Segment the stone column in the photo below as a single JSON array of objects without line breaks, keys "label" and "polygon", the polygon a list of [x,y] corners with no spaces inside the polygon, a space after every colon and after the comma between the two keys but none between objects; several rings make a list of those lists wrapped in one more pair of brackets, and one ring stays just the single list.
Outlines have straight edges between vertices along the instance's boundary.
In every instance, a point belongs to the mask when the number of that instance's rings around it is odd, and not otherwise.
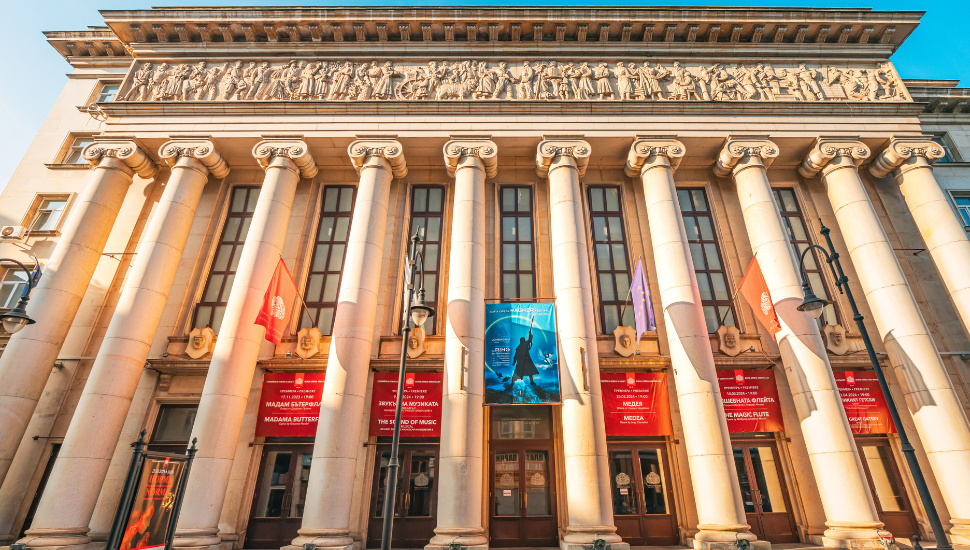
[{"label": "stone column", "polygon": [[[680,409],[691,412],[682,416],[685,443],[698,516],[698,533],[694,536],[695,548],[733,547],[738,536],[753,541],[757,540],[747,523],[730,439],[701,300],[679,204],[673,174],[685,153],[684,144],[671,138],[643,136],[635,140],[629,152],[626,168],[626,175],[642,179],[664,320]],[[767,542],[757,542],[758,547],[770,547]]]},{"label": "stone column", "polygon": [[454,210],[452,217],[447,310],[437,313],[447,315],[438,482],[438,514],[435,534],[426,549],[446,549],[453,540],[464,547],[487,548],[488,540],[482,525],[483,480],[484,362],[486,251],[485,179],[497,175],[497,146],[485,136],[456,137],[444,145],[444,158],[449,176],[455,178]]},{"label": "stone column", "polygon": [[[851,138],[829,138],[824,136],[819,138],[800,168],[802,175],[812,177],[820,172],[844,239],[880,336],[884,343],[922,443],[951,518],[953,543],[970,543],[970,460],[970,428],[958,398],[907,281],[859,176],[857,167],[870,154],[867,146]],[[931,170],[911,169],[898,172],[897,181],[906,180],[910,192],[929,187],[921,182],[910,180],[910,173],[924,171],[932,181]],[[884,153],[873,164],[872,173],[885,175],[889,160],[895,153]],[[893,142],[889,149],[912,151],[912,146]],[[928,210],[913,210],[926,221],[930,216]],[[944,226],[938,245],[947,240]],[[960,247],[953,246],[956,258],[960,258]],[[926,162],[918,160],[907,166],[915,167]],[[948,216],[952,216],[948,205],[942,205]],[[964,280],[968,274],[959,273]]]},{"label": "stone column", "polygon": [[88,527],[113,454],[144,366],[188,236],[192,221],[210,170],[215,177],[225,177],[229,170],[228,165],[206,136],[170,140],[159,149],[159,156],[172,166],[171,175],[147,228],[143,239],[76,409],[32,524],[25,537],[30,547],[81,544],[89,543]]},{"label": "stone column", "polygon": [[562,550],[581,550],[582,545],[591,545],[595,538],[602,538],[615,549],[630,548],[616,533],[613,517],[612,500],[596,340],[596,310],[593,301],[586,226],[579,178],[584,175],[591,151],[590,145],[578,136],[552,136],[542,141],[537,148],[536,171],[539,178],[548,178],[550,201],[550,224],[552,228],[552,259],[560,350],[563,440],[568,522],[561,544]]},{"label": "stone column", "polygon": [[94,168],[91,178],[71,210],[38,287],[32,293],[27,312],[37,323],[26,327],[11,337],[0,360],[0,484],[5,477],[46,383],[59,351],[74,320],[135,173],[146,179],[156,176],[157,167],[132,138],[104,138],[97,135],[95,142],[85,148],[82,155]]},{"label": "stone column", "polygon": [[265,329],[254,322],[280,257],[297,185],[301,178],[313,178],[318,170],[306,144],[297,137],[266,138],[253,148],[253,155],[266,172],[227,303],[224,319],[212,356],[191,438],[198,438],[198,451],[190,475],[173,545],[177,547],[205,547],[219,544],[218,523],[229,479],[238,436],[241,428],[259,351]]},{"label": "stone column", "polygon": [[869,167],[870,173],[877,178],[884,178],[891,172],[910,210],[931,257],[949,294],[956,311],[963,322],[964,330],[970,333],[970,243],[963,223],[955,213],[946,194],[937,182],[933,172],[932,163],[944,156],[943,148],[928,136],[902,137],[894,136],[887,147],[875,157]]},{"label": "stone column", "polygon": [[315,439],[305,510],[299,535],[288,548],[302,548],[303,544],[312,542],[318,547],[352,548],[354,542],[350,534],[350,515],[374,331],[391,182],[408,174],[402,144],[391,139],[365,139],[352,142],[347,151],[360,176],[338,297],[339,306],[335,315],[318,426]]},{"label": "stone column", "polygon": [[721,177],[733,176],[750,242],[761,267],[782,328],[774,337],[778,343],[826,517],[826,530],[822,538],[826,546],[845,548],[880,548],[875,531],[882,526],[873,502],[851,430],[840,399],[816,321],[795,308],[803,302],[800,273],[790,241],[774,202],[766,172],[767,167],[778,154],[777,145],[761,136],[733,136],[728,138],[716,161],[714,172]]}]

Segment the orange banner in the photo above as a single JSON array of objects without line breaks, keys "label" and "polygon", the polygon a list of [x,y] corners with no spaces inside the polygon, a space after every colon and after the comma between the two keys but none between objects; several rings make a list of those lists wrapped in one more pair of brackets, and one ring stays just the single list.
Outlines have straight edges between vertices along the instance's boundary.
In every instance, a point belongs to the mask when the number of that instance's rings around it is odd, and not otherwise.
[{"label": "orange banner", "polygon": [[771,334],[775,334],[781,330],[780,324],[757,258],[754,256],[743,278],[739,289],[754,311],[756,317]]}]

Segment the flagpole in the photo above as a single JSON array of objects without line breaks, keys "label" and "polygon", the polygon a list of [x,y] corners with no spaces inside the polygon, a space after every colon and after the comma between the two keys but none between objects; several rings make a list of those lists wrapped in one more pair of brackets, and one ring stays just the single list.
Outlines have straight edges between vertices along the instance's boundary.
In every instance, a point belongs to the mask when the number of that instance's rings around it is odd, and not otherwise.
[{"label": "flagpole", "polygon": [[[311,327],[316,326],[315,321],[306,303],[298,289],[296,294],[300,299],[304,310],[310,319],[311,323]],[[280,253],[280,260],[286,267],[285,261]],[[296,286],[294,280],[294,288]],[[300,324],[298,321],[298,328]],[[288,266],[287,269],[288,272]]]},{"label": "flagpole", "polygon": [[[728,308],[722,316],[719,322],[719,326],[724,326],[724,320],[729,312],[731,312],[731,308]],[[740,291],[740,286],[735,292],[731,299],[732,305]],[[735,321],[735,326],[736,324],[736,319]]]},{"label": "flagpole", "polygon": [[[625,314],[625,310],[630,301],[632,293],[632,282],[629,286],[628,293],[627,297],[620,315],[619,322],[622,323]],[[636,265],[640,263],[642,256],[638,255],[637,261]]]}]

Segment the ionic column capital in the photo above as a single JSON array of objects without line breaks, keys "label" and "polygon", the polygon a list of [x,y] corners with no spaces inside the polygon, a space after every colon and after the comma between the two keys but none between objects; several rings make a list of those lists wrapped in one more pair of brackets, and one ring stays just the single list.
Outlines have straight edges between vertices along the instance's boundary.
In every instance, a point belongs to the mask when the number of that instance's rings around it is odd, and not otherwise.
[{"label": "ionic column capital", "polygon": [[454,178],[462,157],[473,157],[480,161],[488,178],[494,178],[497,174],[497,145],[488,138],[491,136],[452,136],[452,140],[448,141],[444,146],[443,153],[447,171],[449,177]]},{"label": "ionic column capital", "polygon": [[672,172],[676,170],[686,152],[684,145],[672,136],[638,136],[631,146],[625,168],[626,174],[630,177],[638,177],[644,169],[648,169],[656,165],[668,165]]},{"label": "ionic column capital", "polygon": [[99,166],[104,158],[114,158],[122,162],[141,177],[146,179],[154,177],[158,171],[158,167],[144,151],[132,138],[95,136],[93,143],[84,148],[81,155],[88,163],[95,167]]},{"label": "ionic column capital", "polygon": [[391,172],[395,178],[401,178],[406,176],[408,172],[406,161],[403,151],[403,146],[394,137],[382,138],[376,137],[372,138],[368,137],[352,142],[348,148],[348,153],[355,168],[359,174],[370,157],[377,157]]},{"label": "ionic column capital", "polygon": [[308,145],[302,140],[301,136],[292,136],[280,137],[264,136],[264,140],[257,143],[252,152],[255,159],[265,169],[269,167],[275,157],[283,157],[293,162],[299,170],[301,177],[306,178],[313,178],[318,172],[316,163],[309,151]]},{"label": "ionic column capital", "polygon": [[920,136],[892,136],[887,147],[875,156],[869,168],[870,173],[877,178],[882,178],[901,166],[908,160],[922,158],[928,165],[945,156],[945,152],[941,146],[933,141],[932,136],[922,135]]},{"label": "ionic column capital", "polygon": [[537,147],[536,172],[539,177],[544,178],[548,177],[550,171],[561,164],[575,165],[579,177],[584,176],[591,152],[591,145],[582,139],[583,136],[545,136]]},{"label": "ionic column capital", "polygon": [[161,146],[158,152],[160,158],[170,166],[175,167],[181,157],[188,157],[198,160],[215,178],[225,178],[229,173],[230,167],[209,136],[171,136],[172,139]]},{"label": "ionic column capital", "polygon": [[806,178],[813,178],[821,171],[827,167],[831,166],[831,162],[836,159],[842,159],[857,167],[872,154],[870,148],[855,137],[819,136],[799,166],[799,173]]},{"label": "ionic column capital", "polygon": [[747,167],[752,164],[763,165],[766,169],[779,154],[779,147],[765,136],[729,136],[718,155],[714,167],[715,174],[720,177],[726,177],[731,174]]}]

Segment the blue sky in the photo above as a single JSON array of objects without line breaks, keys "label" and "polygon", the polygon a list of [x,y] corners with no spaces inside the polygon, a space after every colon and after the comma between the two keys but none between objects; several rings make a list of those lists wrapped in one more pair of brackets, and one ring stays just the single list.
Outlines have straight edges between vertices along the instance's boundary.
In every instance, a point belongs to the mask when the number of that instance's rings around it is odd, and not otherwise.
[{"label": "blue sky", "polygon": [[[70,67],[46,42],[41,32],[52,30],[78,30],[90,25],[102,25],[98,9],[142,9],[158,5],[309,5],[306,1],[240,0],[209,1],[201,0],[168,3],[133,0],[32,0],[16,2],[8,0],[4,11],[8,24],[0,34],[0,51],[4,51],[4,65],[0,72],[0,103],[3,107],[0,120],[0,191],[5,186],[64,85]],[[903,78],[933,78],[962,79],[962,86],[970,86],[970,35],[964,30],[970,19],[970,0],[939,0],[935,2],[878,1],[867,4],[855,4],[850,1],[812,0],[801,4],[779,2],[743,2],[744,6],[799,6],[844,7],[864,6],[879,10],[927,10],[919,26],[892,59]],[[500,3],[484,1],[461,3],[472,5],[591,5],[590,0],[580,1],[565,0],[521,2],[506,0]],[[731,6],[736,4],[711,0],[701,3],[653,3],[634,0],[608,2],[617,5]],[[397,2],[390,0],[375,2],[344,0],[333,5],[442,5],[441,0]]]}]

